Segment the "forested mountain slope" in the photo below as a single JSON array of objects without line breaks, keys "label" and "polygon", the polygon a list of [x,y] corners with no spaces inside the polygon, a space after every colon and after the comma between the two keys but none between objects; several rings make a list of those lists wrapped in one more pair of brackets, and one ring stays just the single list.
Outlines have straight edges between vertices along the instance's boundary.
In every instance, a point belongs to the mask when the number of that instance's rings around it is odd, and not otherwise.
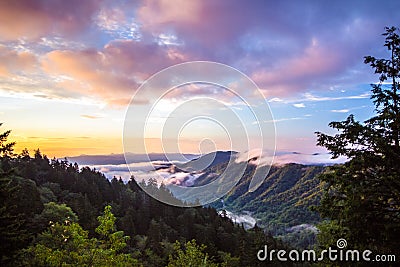
[{"label": "forested mountain slope", "polygon": [[[254,172],[256,168],[255,165],[249,164],[243,176],[234,188],[220,200],[213,203],[210,205],[220,210],[225,209],[231,211],[237,214],[244,213],[249,213],[257,219],[257,224],[269,232],[276,236],[280,236],[286,239],[288,235],[292,235],[293,229],[310,230],[315,231],[314,225],[321,221],[318,213],[310,209],[313,205],[318,205],[322,194],[322,185],[316,176],[325,171],[326,167],[319,165],[306,165],[291,163],[278,166],[272,166],[264,181],[258,189],[253,192],[249,192],[248,188]],[[198,178],[193,186],[198,186],[203,185],[215,179],[224,172],[228,162],[225,162],[211,167],[205,171],[203,175]],[[304,245],[309,245],[310,240]]]},{"label": "forested mountain slope", "polygon": [[[48,224],[58,223],[59,227],[71,227],[59,225],[76,220],[82,228],[88,231],[89,238],[102,238],[96,229],[99,225],[98,217],[106,205],[110,205],[116,218],[116,229],[128,236],[127,245],[121,252],[135,259],[136,263],[146,266],[165,266],[174,252],[173,243],[178,240],[183,243],[194,239],[196,243],[205,245],[204,253],[208,254],[209,260],[229,266],[261,266],[256,256],[257,251],[267,244],[272,248],[285,247],[259,228],[247,231],[231,222],[228,218],[219,216],[214,208],[182,208],[166,205],[155,200],[144,192],[133,179],[126,184],[118,179],[109,180],[100,172],[86,168],[81,168],[76,164],[72,164],[66,161],[50,160],[37,150],[33,158],[25,150],[22,154],[15,156],[4,155],[0,157],[1,193],[0,198],[1,266],[13,266],[35,262],[42,253],[54,253],[52,249],[42,250],[43,246],[55,246],[60,242],[60,250],[71,249],[72,243],[65,248],[62,240],[48,243],[42,240],[52,240],[56,237]],[[142,184],[158,194],[163,194],[178,202],[163,186],[159,188],[152,178],[147,184]],[[66,245],[72,242],[70,238],[65,238]],[[86,236],[80,229],[77,236]],[[68,259],[73,251],[64,256]],[[104,246],[102,251],[108,251]],[[78,240],[92,240],[82,238]]]}]

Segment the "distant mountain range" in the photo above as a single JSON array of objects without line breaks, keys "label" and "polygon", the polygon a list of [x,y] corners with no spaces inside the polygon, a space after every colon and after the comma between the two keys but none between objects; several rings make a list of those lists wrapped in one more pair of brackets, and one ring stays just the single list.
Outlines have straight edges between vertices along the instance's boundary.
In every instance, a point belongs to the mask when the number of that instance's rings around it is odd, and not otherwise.
[{"label": "distant mountain range", "polygon": [[112,165],[127,164],[139,162],[147,162],[150,158],[150,161],[172,161],[181,160],[182,158],[186,158],[186,161],[194,159],[199,157],[199,155],[195,154],[166,153],[168,154],[160,153],[139,154],[131,153],[126,153],[126,155],[122,154],[95,155],[82,155],[78,156],[68,157],[66,158],[71,162],[76,162],[80,165]]}]

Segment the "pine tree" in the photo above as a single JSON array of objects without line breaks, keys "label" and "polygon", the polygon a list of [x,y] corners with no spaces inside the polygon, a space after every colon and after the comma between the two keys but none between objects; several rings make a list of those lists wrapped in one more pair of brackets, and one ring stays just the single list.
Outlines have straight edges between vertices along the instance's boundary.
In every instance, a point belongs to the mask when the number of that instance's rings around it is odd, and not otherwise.
[{"label": "pine tree", "polygon": [[112,214],[110,206],[106,206],[103,215],[98,217],[99,225],[95,231],[100,235],[100,239],[92,238],[88,238],[88,231],[86,231],[76,222],[66,220],[61,223],[54,221],[48,229],[38,236],[36,244],[30,246],[23,251],[23,266],[139,266],[137,260],[133,259],[130,254],[121,253],[126,246],[127,238],[122,231],[116,231],[115,223],[116,217]]},{"label": "pine tree", "polygon": [[399,146],[400,132],[399,80],[400,76],[400,40],[397,27],[386,28],[385,37],[385,46],[390,55],[388,59],[380,59],[370,56],[365,57],[365,63],[370,65],[379,76],[379,83],[372,85],[372,99],[375,106],[376,115],[362,123],[358,121],[351,114],[346,120],[339,122],[332,122],[328,125],[340,132],[333,136],[317,132],[318,145],[326,147],[331,153],[333,158],[344,156],[349,159],[346,163],[334,166],[319,178],[325,183],[324,196],[318,209],[323,218],[329,218],[331,222],[322,226],[319,240],[321,246],[331,246],[335,244],[324,244],[321,240],[334,240],[340,238],[346,238],[350,247],[368,249],[377,252],[400,253],[398,243],[400,239],[400,150]]},{"label": "pine tree", "polygon": [[[11,130],[8,130],[0,134],[0,157],[7,157],[13,155],[13,148],[15,144],[15,142],[7,142],[8,137],[11,132]],[[2,123],[0,123],[0,126],[2,126]]]},{"label": "pine tree", "polygon": [[197,245],[195,239],[184,244],[184,249],[181,248],[181,244],[177,240],[174,246],[176,252],[174,256],[170,255],[169,260],[168,267],[209,267],[207,266],[213,267],[218,265],[214,263],[212,259],[204,251],[207,247],[204,245]]}]

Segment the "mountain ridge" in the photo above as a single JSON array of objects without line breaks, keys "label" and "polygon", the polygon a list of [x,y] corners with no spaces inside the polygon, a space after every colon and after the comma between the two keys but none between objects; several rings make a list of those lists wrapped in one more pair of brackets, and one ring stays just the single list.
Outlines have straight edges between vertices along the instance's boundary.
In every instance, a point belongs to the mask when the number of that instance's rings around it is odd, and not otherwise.
[{"label": "mountain ridge", "polygon": [[[326,170],[327,166],[321,165],[310,165],[294,163],[285,163],[287,164],[272,165],[262,184],[253,192],[248,191],[250,182],[257,166],[249,163],[243,175],[234,187],[222,198],[209,205],[219,210],[228,210],[234,213],[239,214],[247,213],[252,215],[257,221],[257,225],[273,235],[278,236],[292,244],[299,247],[310,247],[315,240],[315,225],[321,221],[319,214],[309,208],[318,204],[322,196],[322,190],[323,184],[319,181],[318,176]],[[228,162],[222,162],[209,168],[194,182],[193,186],[201,186],[217,179],[223,174]],[[307,227],[298,227],[302,225],[307,225]],[[297,232],[291,229],[299,229]]]}]

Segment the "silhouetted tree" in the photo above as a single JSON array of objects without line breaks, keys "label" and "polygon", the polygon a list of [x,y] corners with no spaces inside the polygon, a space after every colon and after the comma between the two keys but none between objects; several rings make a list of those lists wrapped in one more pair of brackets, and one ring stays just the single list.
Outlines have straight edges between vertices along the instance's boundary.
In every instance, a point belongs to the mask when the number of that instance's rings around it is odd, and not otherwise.
[{"label": "silhouetted tree", "polygon": [[318,209],[322,216],[331,219],[331,223],[322,225],[319,242],[324,247],[335,244],[324,244],[324,240],[332,241],[341,238],[346,238],[350,247],[369,249],[378,252],[399,253],[400,227],[400,159],[399,137],[400,121],[399,85],[400,73],[400,40],[397,27],[386,28],[385,37],[385,46],[389,54],[389,59],[377,59],[371,56],[365,57],[365,63],[370,65],[379,76],[379,83],[372,85],[372,98],[375,105],[376,115],[362,123],[358,121],[351,114],[346,120],[339,122],[332,122],[328,125],[340,132],[333,136],[317,132],[318,140],[318,145],[326,147],[331,153],[333,158],[344,156],[349,159],[345,164],[334,166],[319,178],[326,184],[324,196]]}]

